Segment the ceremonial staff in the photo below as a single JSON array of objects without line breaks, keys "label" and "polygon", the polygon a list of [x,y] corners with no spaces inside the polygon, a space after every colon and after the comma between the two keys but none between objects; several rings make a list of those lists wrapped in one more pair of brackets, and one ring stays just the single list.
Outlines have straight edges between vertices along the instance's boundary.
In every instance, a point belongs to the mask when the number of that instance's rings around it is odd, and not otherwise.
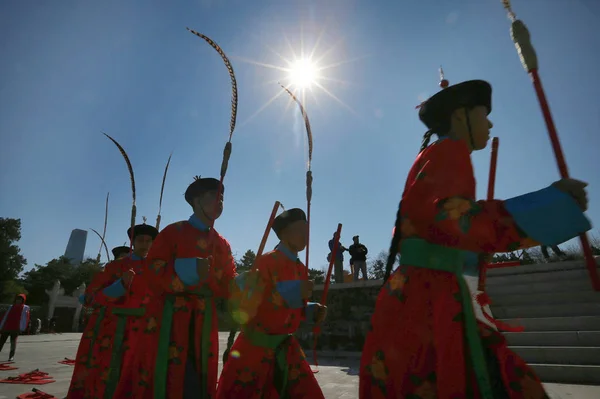
[{"label": "ceremonial staff", "polygon": [[[325,281],[323,292],[321,299],[321,305],[326,306],[328,291],[330,284],[331,277],[332,271],[335,261],[340,240],[342,228],[342,224],[338,224],[336,232],[334,236],[334,243],[333,247],[331,251],[331,256],[329,262],[328,271],[326,276]],[[320,325],[315,325],[313,328],[314,341],[313,342],[313,359],[316,367],[318,368],[317,352],[316,349],[318,337],[321,333],[321,329]],[[317,373],[319,369],[312,369],[313,373]]]},{"label": "ceremonial staff", "polygon": [[129,172],[132,191],[132,198],[131,221],[130,249],[130,253],[132,252],[133,244],[134,231],[135,227],[136,211],[136,193],[134,172],[129,158],[126,152],[120,144],[113,138],[107,134],[103,132],[104,135],[108,138],[116,145],[124,159],[126,163]]},{"label": "ceremonial staff", "polygon": [[280,83],[279,84],[291,97],[299,106],[303,119],[304,119],[308,142],[308,159],[306,177],[306,187],[307,209],[307,224],[308,222],[305,265],[308,271],[309,268],[309,259],[310,237],[311,204],[312,196],[312,172],[311,167],[312,161],[313,143],[312,132],[308,116],[303,105],[291,91]]},{"label": "ceremonial staff", "polygon": [[156,229],[159,230],[161,219],[161,212],[163,195],[165,183],[170,162],[172,156],[172,152],[169,156],[164,172],[162,182],[160,194],[159,204],[159,208],[157,217],[156,222]]},{"label": "ceremonial staff", "polygon": [[[519,266],[521,262],[504,262],[496,264],[487,263],[485,259],[481,256],[479,266],[479,273],[478,290],[482,291],[476,295],[476,302],[481,308],[482,313],[486,320],[492,325],[496,326],[500,331],[507,332],[524,332],[523,326],[513,326],[493,318],[486,310],[486,306],[491,305],[491,301],[485,290],[487,273],[488,269],[493,268],[504,267]],[[491,151],[490,169],[489,174],[487,196],[487,200],[490,201],[494,200],[497,163],[499,146],[499,138],[495,136],[492,140]]]},{"label": "ceremonial staff", "polygon": [[[492,140],[491,151],[491,156],[489,176],[488,183],[487,200],[490,201],[494,199],[495,184],[497,164],[498,151],[499,147],[499,138],[495,136]],[[483,261],[480,264],[480,268],[478,286],[478,290],[483,292],[485,289],[487,269],[487,262]]]},{"label": "ceremonial staff", "polygon": [[[186,27],[188,31],[204,40],[214,49],[219,53],[228,71],[230,77],[232,89],[231,102],[230,130],[228,140],[224,147],[222,163],[220,173],[220,180],[217,195],[215,202],[214,213],[210,221],[210,228],[214,228],[215,217],[218,210],[218,206],[223,189],[223,182],[227,171],[228,165],[232,150],[232,144],[231,142],[236,123],[237,115],[238,98],[237,83],[232,65],[225,53],[219,45],[211,39],[205,35]],[[209,243],[210,241],[214,235],[209,236]]]},{"label": "ceremonial staff", "polygon": [[101,236],[96,230],[92,229],[89,230],[91,230],[100,238],[101,242],[98,255],[97,256],[96,260],[99,264],[100,261],[102,248],[104,246],[106,252],[107,258],[107,263],[110,262],[110,258],[108,249],[105,241],[105,237],[107,226],[108,207],[109,199],[109,193],[107,193],[107,195],[105,203],[105,211],[104,224],[103,233]]},{"label": "ceremonial staff", "polygon": [[94,232],[99,238],[101,241],[101,245],[99,253],[96,260],[97,260],[98,264],[100,261],[102,246],[104,246],[106,253],[107,259],[107,263],[111,262],[110,261],[109,251],[105,241],[103,237],[101,236],[99,232],[92,228],[89,229]]},{"label": "ceremonial staff", "polygon": [[[271,229],[279,208],[284,206],[277,200],[274,205],[261,241],[253,263],[249,272],[254,272],[256,269],[256,259],[261,256],[264,251],[269,235]],[[227,360],[235,339],[235,335],[237,331],[237,325],[240,323],[233,317],[235,325],[230,331],[228,338],[226,350],[224,351],[222,359],[224,364]],[[247,299],[252,283],[249,281],[252,277],[248,274],[244,286],[242,293],[241,300]]]},{"label": "ceremonial staff", "polygon": [[[538,72],[538,62],[535,50],[530,40],[530,35],[528,29],[522,21],[517,19],[515,14],[512,10],[511,5],[509,0],[501,0],[511,22],[511,36],[523,66],[526,71],[530,76],[542,111],[557,164],[560,174],[563,179],[569,178],[568,170],[556,129]],[[598,274],[597,265],[590,247],[589,241],[586,232],[580,235],[581,246],[586,260],[586,264],[592,283],[593,289],[600,292],[600,279]]]}]

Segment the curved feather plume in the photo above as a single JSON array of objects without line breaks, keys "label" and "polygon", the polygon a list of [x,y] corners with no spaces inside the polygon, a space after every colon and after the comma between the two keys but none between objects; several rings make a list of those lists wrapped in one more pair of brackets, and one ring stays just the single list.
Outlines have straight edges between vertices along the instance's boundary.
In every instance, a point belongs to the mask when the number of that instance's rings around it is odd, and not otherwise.
[{"label": "curved feather plume", "polygon": [[104,246],[106,253],[107,258],[107,262],[110,262],[109,250],[104,239],[100,234],[99,232],[92,228],[89,229],[92,231],[100,238],[101,242],[101,249],[103,245]]},{"label": "curved feather plume", "polygon": [[278,82],[281,87],[285,90],[298,105],[305,123],[308,141],[308,157],[309,155],[308,164],[308,170],[311,170],[312,157],[313,149],[313,139],[312,132],[309,120],[308,115],[303,105],[293,93],[287,88]]},{"label": "curved feather plume", "polygon": [[156,222],[156,229],[159,230],[161,218],[161,212],[163,195],[165,183],[170,162],[172,155],[172,153],[171,153],[166,164],[163,176],[160,194],[158,216]]},{"label": "curved feather plume", "polygon": [[232,136],[235,128],[237,116],[238,98],[237,83],[234,71],[232,66],[227,56],[220,46],[210,38],[205,35],[186,27],[188,31],[204,40],[212,47],[217,51],[223,60],[228,71],[230,76],[232,88],[231,105],[231,114],[230,125],[229,142],[231,142]]},{"label": "curved feather plume", "polygon": [[[131,228],[132,226],[131,234],[133,235],[133,231],[135,226],[136,212],[136,197],[135,180],[133,168],[129,158],[126,152],[120,144],[113,138],[106,133],[102,132],[109,139],[116,145],[124,159],[126,163],[129,172],[132,190],[132,201],[133,199],[131,214]],[[130,250],[133,244],[133,236],[130,239]]]},{"label": "curved feather plume", "polygon": [[99,249],[98,259],[100,259],[100,255],[102,248],[103,242],[105,246],[106,245],[104,242],[106,232],[107,228],[108,207],[109,199],[109,193],[107,193],[106,201],[105,206],[105,215],[104,222],[103,233],[101,237],[102,241],[102,242]]},{"label": "curved feather plume", "polygon": [[306,188],[307,210],[307,221],[308,225],[307,234],[308,234],[307,239],[305,265],[308,271],[309,266],[310,238],[311,203],[312,197],[312,182],[313,180],[311,167],[312,163],[313,141],[312,131],[307,113],[303,105],[291,91],[280,83],[279,84],[291,97],[298,105],[305,123],[308,142],[308,160],[306,176]]}]

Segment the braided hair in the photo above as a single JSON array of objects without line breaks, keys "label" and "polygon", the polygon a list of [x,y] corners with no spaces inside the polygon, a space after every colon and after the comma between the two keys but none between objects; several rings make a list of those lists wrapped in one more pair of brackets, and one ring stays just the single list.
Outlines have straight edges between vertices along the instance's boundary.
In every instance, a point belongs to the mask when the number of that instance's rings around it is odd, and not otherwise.
[{"label": "braided hair", "polygon": [[398,247],[401,237],[401,208],[402,202],[400,202],[396,216],[394,232],[391,242],[387,261],[384,279],[384,285],[390,277],[394,264],[398,254]]},{"label": "braided hair", "polygon": [[227,341],[227,345],[226,349],[223,354],[223,358],[222,359],[223,363],[226,363],[228,359],[230,351],[234,343],[234,342],[238,327],[237,328],[237,325],[230,330],[229,335]]},{"label": "braided hair", "polygon": [[427,148],[434,133],[433,130],[429,129],[431,130],[426,131],[423,137],[423,138],[419,153],[423,151]]},{"label": "braided hair", "polygon": [[[394,233],[390,245],[389,251],[384,278],[384,284],[386,283],[390,276],[398,254],[398,248],[401,237],[401,216],[402,202],[400,201],[397,212],[396,217],[394,228]],[[424,151],[428,147],[432,137],[434,133],[435,134],[433,129],[430,129],[425,132],[419,152],[420,153]]]}]

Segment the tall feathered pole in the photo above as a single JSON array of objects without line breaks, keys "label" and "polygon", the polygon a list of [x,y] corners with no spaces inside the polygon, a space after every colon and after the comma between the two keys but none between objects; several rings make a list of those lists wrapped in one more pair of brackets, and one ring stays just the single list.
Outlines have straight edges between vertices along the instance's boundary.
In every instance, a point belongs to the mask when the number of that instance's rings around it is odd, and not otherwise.
[{"label": "tall feathered pole", "polygon": [[161,220],[161,216],[162,202],[165,183],[170,162],[172,155],[172,153],[171,153],[166,164],[163,176],[161,187],[159,203],[159,208],[157,217],[156,222],[156,229],[159,230]]},{"label": "tall feathered pole", "polygon": [[[99,252],[97,256],[96,260],[99,264],[101,257],[101,253],[103,245],[106,247],[105,238],[105,236],[107,228],[108,206],[109,200],[109,193],[107,193],[107,195],[105,203],[105,211],[104,222],[103,233],[101,236],[98,234],[101,241]],[[108,258],[108,249],[107,251],[107,262],[109,262],[111,258]],[[92,229],[94,232],[96,231]]]},{"label": "tall feathered pole", "polygon": [[311,205],[312,195],[312,182],[313,180],[311,166],[312,162],[313,142],[313,137],[308,115],[303,105],[291,91],[280,83],[279,84],[291,97],[299,106],[305,125],[308,143],[308,159],[306,177],[306,188],[307,210],[307,223],[308,221],[307,236],[306,255],[305,262],[306,268],[309,269],[310,238]]},{"label": "tall feathered pole", "polygon": [[131,220],[131,225],[130,248],[130,253],[132,252],[133,242],[133,238],[136,216],[136,193],[134,172],[129,158],[126,152],[120,144],[113,138],[107,134],[103,132],[103,134],[115,144],[123,157],[126,163],[129,172],[132,191],[132,197]]},{"label": "tall feathered pole", "polygon": [[[102,249],[102,245],[105,249],[107,258],[107,263],[110,262],[109,250],[104,239],[100,233],[94,229],[92,228],[89,229],[92,231],[100,238],[101,242],[101,246],[100,250]],[[97,262],[99,263],[100,259],[100,253],[97,258]]]},{"label": "tall feathered pole", "polygon": [[[523,66],[526,71],[530,76],[541,108],[559,171],[562,178],[569,178],[569,173],[557,132],[550,109],[538,72],[538,62],[535,50],[530,40],[530,34],[525,24],[516,18],[516,14],[512,10],[511,5],[509,0],[501,0],[504,7],[508,11],[508,16],[512,23],[510,33]],[[583,233],[580,237],[581,246],[584,253],[588,270],[594,290],[600,291],[600,278],[598,274],[597,264],[592,253],[587,234]]]},{"label": "tall feathered pole", "polygon": [[[220,183],[215,203],[218,204],[223,190],[223,182],[227,171],[228,165],[232,150],[232,145],[231,141],[235,129],[237,116],[238,99],[237,82],[233,68],[228,58],[223,50],[217,43],[207,36],[189,28],[185,28],[190,32],[206,41],[212,48],[216,50],[221,57],[228,71],[230,77],[232,89],[231,100],[231,107],[230,128],[228,141],[225,145],[220,173]],[[210,228],[214,227],[215,218],[213,217],[210,222],[211,224]],[[218,210],[218,206],[215,206],[215,215]]]}]

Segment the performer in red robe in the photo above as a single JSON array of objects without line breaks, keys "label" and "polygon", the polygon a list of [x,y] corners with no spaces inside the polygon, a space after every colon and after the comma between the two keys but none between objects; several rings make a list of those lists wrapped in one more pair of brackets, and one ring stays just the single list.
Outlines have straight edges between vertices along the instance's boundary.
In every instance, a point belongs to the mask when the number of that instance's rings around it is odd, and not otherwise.
[{"label": "performer in red robe", "polygon": [[218,367],[218,322],[214,297],[228,298],[229,286],[235,276],[235,266],[229,243],[213,228],[209,228],[213,221],[221,215],[223,208],[223,197],[217,199],[219,181],[211,178],[197,178],[185,191],[185,199],[193,208],[193,215],[186,221],[174,223],[164,228],[157,237],[147,258],[147,269],[144,273],[152,292],[151,303],[158,307],[158,311],[147,316],[139,341],[144,350],[137,351],[134,368],[137,379],[133,385],[132,398],[207,398],[215,396]]},{"label": "performer in red robe", "polygon": [[6,341],[10,338],[10,349],[8,361],[13,361],[14,359],[17,343],[18,335],[26,330],[30,319],[30,309],[28,305],[25,305],[26,298],[26,294],[17,294],[13,303],[6,312],[0,321],[0,352],[1,352]]},{"label": "performer in red robe", "polygon": [[313,282],[308,280],[306,268],[297,256],[306,247],[307,233],[306,214],[300,209],[296,208],[285,211],[274,220],[272,228],[281,241],[275,250],[256,258],[256,272],[245,273],[236,277],[237,293],[233,297],[238,305],[234,307],[234,318],[242,324],[242,331],[235,341],[220,377],[217,394],[217,399],[260,399],[295,398],[317,399],[324,397],[299,344],[293,335],[303,321],[320,323],[326,316],[326,307],[307,301],[311,294]]},{"label": "performer in red robe", "polygon": [[[362,355],[360,373],[360,398],[454,398],[484,398],[539,399],[548,398],[538,378],[519,356],[507,348],[504,336],[482,323],[476,321],[469,292],[462,276],[463,268],[477,263],[479,253],[505,252],[544,244],[551,245],[566,241],[591,228],[583,213],[587,206],[584,183],[566,178],[544,189],[504,201],[475,201],[475,182],[470,152],[486,147],[492,125],[486,117],[491,111],[491,87],[487,82],[475,80],[448,87],[425,102],[419,112],[420,118],[429,128],[419,155],[409,173],[397,216],[388,265],[388,276],[397,254],[401,253],[401,265],[386,282],[379,295]],[[441,139],[428,147],[429,138],[435,132]]]},{"label": "performer in red robe", "polygon": [[[84,330],[77,354],[75,368],[67,397],[71,399],[92,397],[97,398],[113,398],[122,370],[126,370],[130,363],[130,356],[135,349],[135,341],[128,339],[129,333],[136,325],[144,310],[141,305],[147,292],[147,287],[141,275],[143,270],[143,260],[148,252],[158,232],[154,227],[145,224],[141,224],[127,230],[128,237],[133,237],[133,253],[107,264],[104,270],[95,276],[81,301],[87,306],[92,306],[94,310]],[[118,254],[113,253],[116,258],[125,251],[121,250]]]}]

